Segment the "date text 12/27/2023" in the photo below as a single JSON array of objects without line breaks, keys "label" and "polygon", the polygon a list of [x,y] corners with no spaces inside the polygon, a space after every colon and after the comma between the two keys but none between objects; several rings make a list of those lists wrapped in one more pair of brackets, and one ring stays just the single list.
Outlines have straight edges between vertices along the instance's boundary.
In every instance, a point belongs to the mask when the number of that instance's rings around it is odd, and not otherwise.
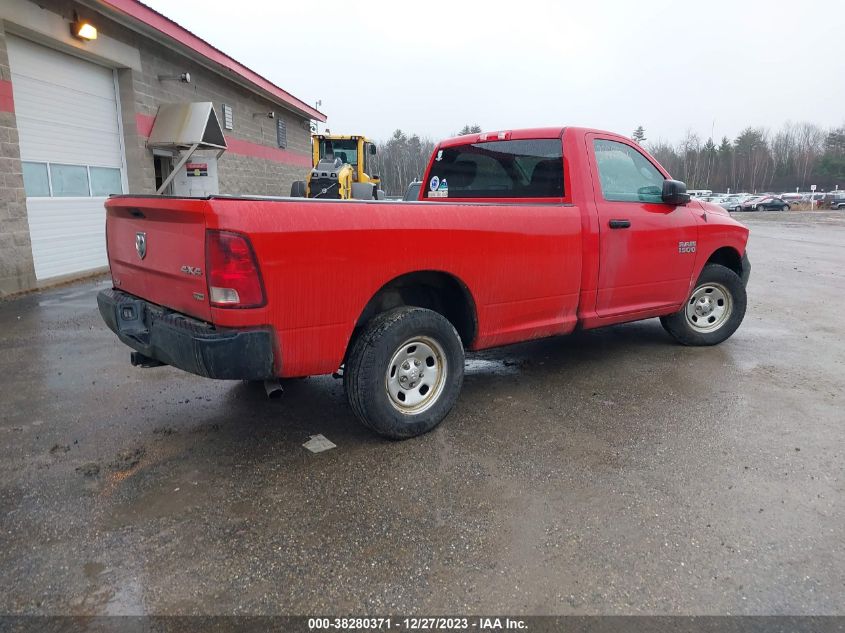
[{"label": "date text 12/27/2023", "polygon": [[405,631],[432,631],[465,630],[489,631],[504,630],[527,630],[527,624],[524,620],[516,618],[486,617],[403,617],[397,618],[375,617],[357,617],[323,618],[317,617],[308,619],[307,625],[309,631],[332,630],[382,630]]}]

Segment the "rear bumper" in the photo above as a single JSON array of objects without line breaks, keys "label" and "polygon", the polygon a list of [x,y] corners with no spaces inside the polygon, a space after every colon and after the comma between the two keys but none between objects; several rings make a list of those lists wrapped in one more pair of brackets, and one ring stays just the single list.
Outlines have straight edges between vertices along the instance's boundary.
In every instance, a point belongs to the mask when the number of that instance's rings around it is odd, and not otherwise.
[{"label": "rear bumper", "polygon": [[100,291],[97,298],[100,313],[107,326],[127,345],[147,357],[197,375],[218,379],[265,380],[273,377],[274,354],[272,334],[269,329],[230,329],[218,328],[114,289]]}]

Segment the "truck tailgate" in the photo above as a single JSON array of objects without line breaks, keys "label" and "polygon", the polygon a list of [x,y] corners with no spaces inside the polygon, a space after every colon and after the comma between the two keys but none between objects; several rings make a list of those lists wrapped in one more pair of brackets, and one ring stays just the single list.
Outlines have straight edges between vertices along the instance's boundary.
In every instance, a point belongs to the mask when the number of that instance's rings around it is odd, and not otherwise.
[{"label": "truck tailgate", "polygon": [[151,302],[206,321],[212,320],[205,273],[206,201],[162,198],[114,198],[107,201],[106,231],[109,262],[114,285],[118,289]]}]

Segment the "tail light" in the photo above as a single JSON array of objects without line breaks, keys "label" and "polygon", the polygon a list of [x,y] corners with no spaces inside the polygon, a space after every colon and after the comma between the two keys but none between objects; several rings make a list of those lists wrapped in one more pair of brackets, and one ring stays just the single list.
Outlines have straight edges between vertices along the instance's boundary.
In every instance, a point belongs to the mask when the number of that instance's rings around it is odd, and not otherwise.
[{"label": "tail light", "polygon": [[253,308],[262,306],[265,302],[264,288],[255,256],[251,246],[247,238],[238,234],[224,231],[208,230],[206,236],[206,266],[210,304],[215,307],[228,308]]}]

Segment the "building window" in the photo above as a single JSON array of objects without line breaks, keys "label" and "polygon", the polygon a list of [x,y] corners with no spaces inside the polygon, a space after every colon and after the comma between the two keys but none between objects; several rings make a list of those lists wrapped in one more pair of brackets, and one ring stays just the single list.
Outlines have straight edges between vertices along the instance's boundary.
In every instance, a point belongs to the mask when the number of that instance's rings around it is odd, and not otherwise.
[{"label": "building window", "polygon": [[86,166],[58,164],[50,164],[50,178],[53,197],[86,197],[90,195],[88,174]]},{"label": "building window", "polygon": [[27,197],[50,197],[50,189],[47,165],[46,163],[42,163],[22,162],[22,168],[25,192]]},{"label": "building window", "polygon": [[231,105],[226,104],[222,104],[223,120],[224,128],[228,130],[233,130],[233,110]]},{"label": "building window", "polygon": [[115,168],[95,167],[89,167],[91,190],[91,195],[95,197],[106,196],[118,193],[122,193],[121,174],[120,170]]},{"label": "building window", "polygon": [[76,165],[23,161],[22,167],[26,197],[106,197],[110,195],[123,193],[122,174],[120,168],[83,165]]},{"label": "building window", "polygon": [[286,134],[286,124],[283,119],[279,118],[277,121],[277,143],[279,148],[286,148],[287,143]]}]

